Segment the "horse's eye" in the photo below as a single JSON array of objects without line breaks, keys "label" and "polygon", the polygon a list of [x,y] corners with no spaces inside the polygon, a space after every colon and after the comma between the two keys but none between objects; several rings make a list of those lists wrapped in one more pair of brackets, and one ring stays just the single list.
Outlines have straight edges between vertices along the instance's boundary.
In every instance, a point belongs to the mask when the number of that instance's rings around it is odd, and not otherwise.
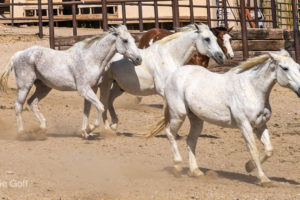
[{"label": "horse's eye", "polygon": [[207,42],[210,42],[210,38],[205,38],[206,43]]},{"label": "horse's eye", "polygon": [[281,67],[284,71],[288,71],[288,68],[286,67],[282,67],[281,65]]},{"label": "horse's eye", "polygon": [[128,43],[128,40],[127,39],[123,39],[123,43]]}]

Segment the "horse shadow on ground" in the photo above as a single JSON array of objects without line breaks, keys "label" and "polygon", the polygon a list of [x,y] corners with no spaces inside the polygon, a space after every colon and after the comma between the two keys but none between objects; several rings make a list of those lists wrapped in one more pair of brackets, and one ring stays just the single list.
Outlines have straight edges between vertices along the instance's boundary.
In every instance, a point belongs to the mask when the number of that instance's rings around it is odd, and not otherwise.
[{"label": "horse shadow on ground", "polygon": [[[234,172],[230,172],[221,170],[213,170],[206,168],[199,168],[205,175],[202,177],[206,180],[215,179],[221,178],[230,180],[242,182],[250,184],[258,184],[259,180],[256,176]],[[300,186],[300,182],[298,182],[294,180],[288,179],[281,177],[269,177],[270,180],[274,182],[283,183],[288,183],[292,185],[295,185]],[[169,172],[167,173],[174,175],[173,167],[167,167],[162,170]],[[182,175],[188,175],[188,172],[189,168],[185,167],[184,169],[183,167]],[[201,180],[201,177],[199,177],[199,180]]]},{"label": "horse shadow on ground", "polygon": [[[219,137],[211,135],[206,134],[202,134],[198,136],[201,138],[206,138],[215,139],[219,139]],[[176,135],[176,140],[186,139],[187,136]],[[163,134],[165,135],[157,135],[154,137],[159,138],[167,138],[167,135]]]},{"label": "horse shadow on ground", "polygon": [[141,106],[145,106],[159,109],[163,109],[163,104],[140,104]]},{"label": "horse shadow on ground", "polygon": [[122,132],[117,132],[116,135],[119,136],[132,137],[139,137],[137,136],[132,133],[126,132],[120,133]]},{"label": "horse shadow on ground", "polygon": [[[116,134],[117,136],[134,137],[138,137],[143,138],[143,136],[141,135],[136,134],[127,132],[117,132]],[[202,138],[219,139],[219,137],[211,135],[206,134],[202,134],[198,137]],[[158,134],[160,135],[156,135],[155,138],[161,138],[168,139],[167,135],[163,134]],[[186,139],[187,137],[188,136],[184,136],[176,135],[176,140]]]},{"label": "horse shadow on ground", "polygon": [[[46,135],[47,137],[62,138],[80,138],[84,139],[81,134],[76,132],[70,133],[60,133],[54,132],[56,133],[47,133]],[[99,140],[104,138],[103,136],[102,138],[100,132],[94,132],[92,137],[91,137],[86,140]]]}]

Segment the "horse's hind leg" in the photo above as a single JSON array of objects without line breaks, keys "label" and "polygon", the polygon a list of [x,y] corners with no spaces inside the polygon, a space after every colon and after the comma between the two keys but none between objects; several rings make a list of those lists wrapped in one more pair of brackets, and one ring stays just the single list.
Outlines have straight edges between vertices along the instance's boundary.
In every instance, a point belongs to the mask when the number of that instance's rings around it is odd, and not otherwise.
[{"label": "horse's hind leg", "polygon": [[188,115],[188,117],[190,121],[190,129],[189,134],[187,138],[187,146],[189,154],[189,169],[190,167],[188,174],[189,176],[196,177],[203,175],[203,173],[198,167],[197,162],[195,156],[195,150],[197,143],[198,138],[202,130],[203,126],[203,121],[196,116],[192,113],[190,112]]},{"label": "horse's hind leg", "polygon": [[18,88],[18,92],[16,101],[15,106],[15,108],[17,120],[18,133],[22,133],[24,130],[23,122],[21,114],[23,109],[23,106],[29,91],[31,89],[31,85],[30,87],[22,88]]},{"label": "horse's hind leg", "polygon": [[[85,135],[86,132],[89,136],[90,134],[90,133],[94,131],[99,125],[99,111],[94,125],[89,124],[88,126],[88,122],[89,116],[90,114],[91,104],[86,98],[84,101],[84,113],[83,118],[82,131]],[[96,93],[97,92],[97,88],[95,88],[92,90]]]},{"label": "horse's hind leg", "polygon": [[42,130],[46,130],[46,120],[43,115],[40,111],[38,107],[38,103],[45,97],[47,96],[47,95],[51,90],[51,89],[39,80],[36,80],[34,84],[35,84],[36,88],[34,94],[28,99],[27,103],[30,105],[31,109],[40,123],[40,127]]},{"label": "horse's hind leg", "polygon": [[118,122],[119,121],[113,105],[115,99],[125,92],[119,87],[120,86],[116,83],[114,83],[109,95],[108,104],[108,109],[112,120],[112,124],[109,126],[115,131],[117,130]]},{"label": "horse's hind leg", "polygon": [[17,120],[18,133],[22,133],[24,130],[23,122],[21,114],[23,109],[23,106],[25,102],[27,96],[33,84],[34,80],[33,77],[31,80],[29,76],[28,75],[27,80],[20,80],[18,75],[18,71],[16,69],[16,79],[18,87],[17,100],[16,98],[15,108]]},{"label": "horse's hind leg", "polygon": [[106,76],[103,79],[103,80],[99,87],[100,89],[100,100],[101,102],[104,106],[104,110],[102,114],[102,119],[104,124],[104,128],[107,130],[111,129],[110,128],[110,125],[107,116],[107,112],[109,101],[108,103],[109,96],[111,92],[111,89],[113,82],[114,81]]},{"label": "horse's hind leg", "polygon": [[[264,125],[264,126],[256,130],[255,131],[255,132],[257,136],[260,140],[264,146],[265,150],[264,154],[260,157],[260,160],[261,164],[266,161],[269,157],[271,157],[273,153],[273,148],[270,139],[269,132],[266,125]],[[249,160],[246,164],[246,171],[249,172],[250,172],[256,168],[255,164],[253,160]]]}]

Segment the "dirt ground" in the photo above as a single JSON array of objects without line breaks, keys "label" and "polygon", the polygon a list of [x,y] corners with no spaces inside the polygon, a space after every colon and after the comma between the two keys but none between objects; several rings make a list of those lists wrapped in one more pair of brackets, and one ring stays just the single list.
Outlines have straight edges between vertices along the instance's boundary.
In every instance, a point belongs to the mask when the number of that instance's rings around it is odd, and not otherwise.
[{"label": "dirt ground", "polygon": [[[9,80],[9,92],[0,94],[0,199],[6,200],[25,199],[53,200],[132,199],[200,199],[208,200],[221,199],[227,200],[262,199],[300,199],[300,99],[292,92],[276,85],[271,94],[271,103],[273,110],[273,115],[268,124],[274,148],[274,156],[263,164],[263,169],[273,182],[273,186],[268,188],[257,185],[256,172],[249,174],[245,171],[244,165],[250,157],[240,133],[238,130],[217,127],[206,123],[202,134],[199,138],[197,149],[197,157],[200,168],[206,173],[202,178],[191,178],[187,176],[188,156],[185,141],[189,126],[187,121],[180,130],[181,138],[178,142],[184,161],[184,172],[181,178],[174,177],[172,173],[172,155],[170,145],[163,132],[157,137],[146,139],[135,137],[136,134],[145,133],[156,123],[162,113],[162,99],[157,96],[144,97],[141,104],[137,104],[133,96],[125,94],[118,98],[115,104],[120,120],[118,134],[104,132],[101,127],[97,131],[101,136],[96,140],[83,140],[80,136],[80,129],[82,120],[83,100],[76,92],[65,92],[53,91],[40,103],[40,107],[48,122],[47,139],[42,141],[35,140],[27,141],[20,141],[16,139],[16,120],[13,106],[16,96],[16,86],[13,74]],[[16,28],[4,27],[0,26],[0,73],[14,52],[35,45],[48,46],[48,38],[39,39],[36,35],[38,27]],[[25,126],[27,130],[35,129],[39,124],[26,104],[23,114]],[[60,29],[55,32],[62,36],[72,33],[72,29]],[[88,34],[95,33],[99,30],[79,29],[79,34]],[[91,118],[95,118],[95,109]]]}]

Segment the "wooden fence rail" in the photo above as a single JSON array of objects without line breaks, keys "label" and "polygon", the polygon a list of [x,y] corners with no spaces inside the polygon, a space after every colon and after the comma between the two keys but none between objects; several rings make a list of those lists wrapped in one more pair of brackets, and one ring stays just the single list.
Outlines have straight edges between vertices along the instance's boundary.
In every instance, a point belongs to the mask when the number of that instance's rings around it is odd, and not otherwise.
[{"label": "wooden fence rail", "polygon": [[[233,21],[239,23],[241,28],[241,44],[240,48],[243,53],[243,59],[248,58],[249,54],[248,50],[252,48],[253,42],[249,41],[249,23],[253,24],[257,27],[260,22],[266,22],[272,25],[272,28],[277,28],[276,8],[276,4],[275,0],[270,0],[270,7],[266,6],[258,5],[258,0],[240,0],[238,6],[231,6],[224,0],[222,1],[222,5],[211,5],[210,0],[202,1],[206,3],[196,6],[193,0],[189,0],[187,4],[182,4],[177,0],[110,0],[88,1],[53,2],[50,0],[46,3],[43,3],[39,0],[35,3],[17,3],[12,0],[11,3],[0,3],[0,8],[3,7],[10,6],[11,13],[11,17],[7,18],[0,18],[0,21],[5,20],[14,25],[17,20],[29,20],[38,22],[39,26],[39,36],[43,37],[43,30],[42,26],[43,22],[48,22],[49,26],[50,40],[49,38],[50,48],[56,48],[54,29],[54,22],[60,20],[68,20],[72,21],[73,31],[73,37],[77,37],[77,22],[79,19],[76,14],[76,6],[81,5],[101,5],[102,9],[102,12],[98,20],[101,22],[101,27],[104,31],[108,30],[109,23],[118,21],[123,24],[127,24],[127,22],[137,21],[140,33],[144,31],[143,23],[148,20],[152,20],[155,27],[159,27],[159,23],[164,20],[171,20],[173,23],[173,29],[180,27],[182,21],[193,23],[201,21],[208,24],[211,28],[212,22],[222,22],[225,27],[228,27],[228,23]],[[298,63],[300,63],[300,56],[298,16],[298,5],[297,0],[292,0],[293,26],[293,44],[295,51],[295,56]],[[25,17],[14,17],[14,6],[27,6],[29,5],[38,7],[38,17],[27,18]],[[68,5],[72,7],[72,18],[68,19],[53,15],[53,5],[59,5],[61,6]],[[109,5],[121,5],[122,14],[122,18],[111,18],[108,13],[107,9]],[[137,6],[138,12],[138,17],[134,18],[128,18],[126,15],[126,6]],[[206,8],[207,12],[207,19],[196,19],[194,9],[197,8]],[[159,17],[159,7],[170,7],[172,10],[172,17]],[[259,10],[270,10],[271,17],[263,20],[258,19]],[[143,17],[143,6],[153,7],[153,17]],[[227,9],[238,11],[239,15],[239,19],[229,19],[227,15]],[[180,16],[180,8],[189,8],[190,16]],[[221,18],[215,18],[212,14],[212,9],[222,11]],[[42,6],[46,5],[48,6],[48,17],[42,17]],[[254,10],[254,16],[250,17],[245,13],[250,10]]]}]

